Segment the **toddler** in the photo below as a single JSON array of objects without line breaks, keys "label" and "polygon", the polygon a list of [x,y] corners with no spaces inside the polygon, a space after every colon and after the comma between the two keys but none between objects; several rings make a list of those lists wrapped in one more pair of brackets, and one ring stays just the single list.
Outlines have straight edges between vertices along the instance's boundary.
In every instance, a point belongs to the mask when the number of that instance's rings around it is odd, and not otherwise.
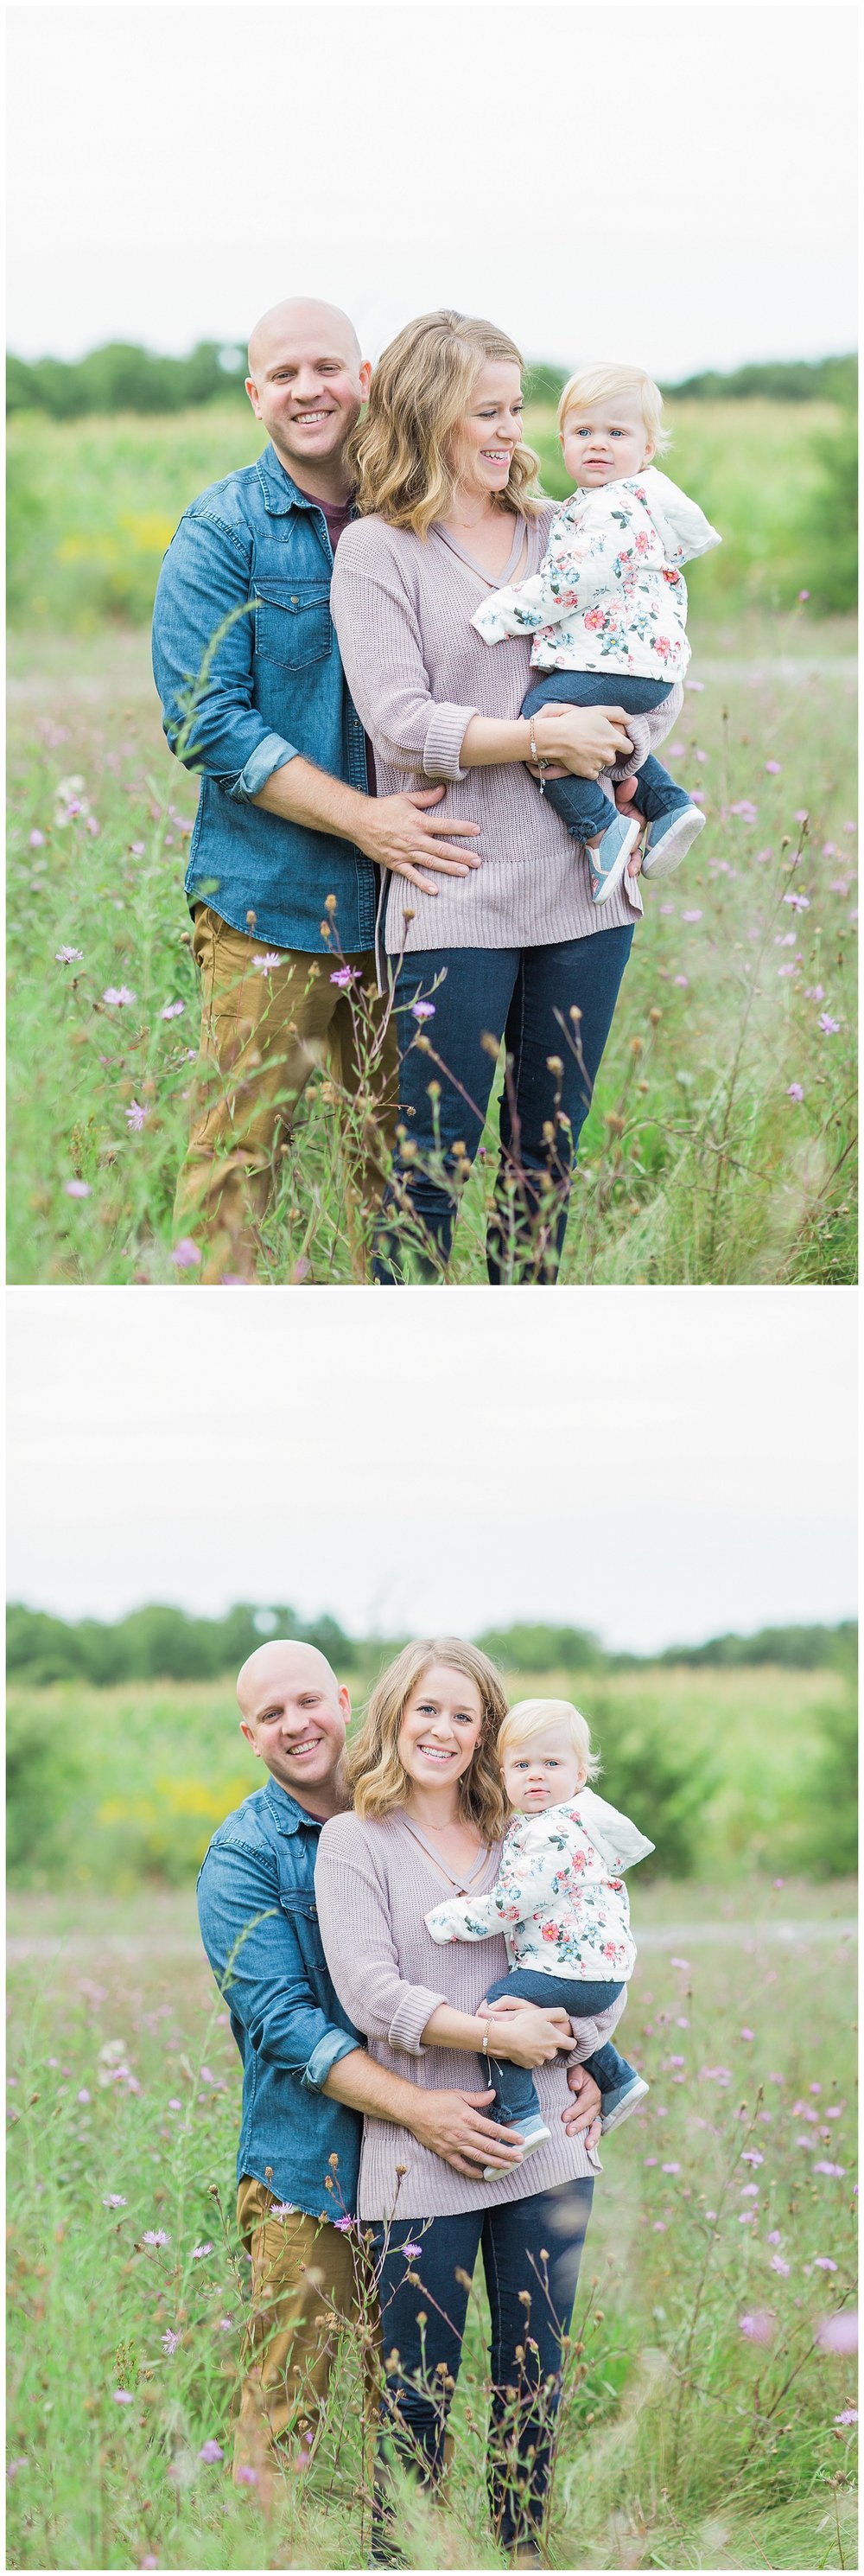
[{"label": "toddler", "polygon": [[[559,2006],[577,2020],[604,2010],[620,1996],[636,1959],[621,1871],[655,1849],[651,1842],[585,1784],[599,1766],[592,1756],[588,1723],[571,1704],[557,1700],[527,1700],[512,1707],[501,1727],[496,1745],[509,1802],[515,1812],[505,1838],[498,1878],[488,1894],[447,1900],[424,1917],[435,1941],[481,1941],[503,1932],[511,1960],[510,1975],[487,1989],[486,2002],[517,1995],[549,2009]],[[548,2140],[530,2070],[493,2059],[487,2030],[488,2079],[495,2089],[494,2119],[518,2131],[526,2154]],[[584,2061],[601,2090],[603,2133],[624,2121],[650,2088],[609,2042]]]},{"label": "toddler", "polygon": [[[687,592],[679,566],[722,542],[699,508],[651,463],[670,443],[662,427],[662,398],[654,382],[637,368],[593,365],[572,376],[560,397],[558,425],[564,460],[576,488],[553,522],[543,565],[536,575],[492,593],[471,620],[487,644],[530,631],[534,636],[531,660],[536,679],[521,708],[529,719],[543,706],[560,700],[584,706],[614,704],[637,717],[663,702],[686,669],[691,655],[686,635]],[[653,755],[638,761],[637,816],[612,810],[600,784],[572,775],[548,782],[540,760],[540,788],[588,850],[592,897],[596,905],[607,902],[620,880],[647,816],[649,828],[642,873],[660,878],[678,866],[704,825],[704,816]]]}]

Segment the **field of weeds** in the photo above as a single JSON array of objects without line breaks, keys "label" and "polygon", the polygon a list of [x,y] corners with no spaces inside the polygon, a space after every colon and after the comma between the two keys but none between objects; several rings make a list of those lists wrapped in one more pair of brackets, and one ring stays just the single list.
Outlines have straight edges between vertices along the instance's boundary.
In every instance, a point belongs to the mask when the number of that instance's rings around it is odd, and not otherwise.
[{"label": "field of weeds", "polygon": [[[759,1900],[654,1888],[639,1897],[640,1958],[626,2023],[626,2044],[652,2085],[640,2114],[607,2144],[579,2286],[546,2547],[551,2568],[835,2568],[855,2565],[852,2486],[855,2411],[852,2311],[854,1997],[849,1889],[769,1891]],[[232,2407],[248,2291],[232,2216],[240,2070],[224,2012],[197,1947],[191,1883],[182,1895],[142,1894],[127,1910],[94,1897],[14,1900],[9,2052],[11,2269],[8,2565],[21,2569],[363,2567],[368,2554],[369,2496],[360,2444],[356,2340],[347,2329],[328,2425],[311,2469],[285,2478],[271,2515],[229,2481]],[[485,2522],[486,2318],[476,2297],[453,2419],[455,2457],[440,2504],[405,2494],[399,2525],[408,2566],[493,2568],[501,2562]]]},{"label": "field of weeds", "polygon": [[[668,752],[673,771],[703,804],[709,825],[691,862],[647,899],[580,1154],[562,1278],[568,1283],[847,1282],[854,1277],[854,952],[857,921],[853,674],[843,627],[815,627],[807,638],[794,619],[768,636],[696,640],[683,720]],[[10,1279],[14,1282],[189,1284],[198,1274],[195,1248],[177,1258],[171,1211],[197,1043],[197,1000],[182,882],[196,790],[163,745],[142,637],[122,631],[72,643],[57,636],[15,651],[10,738]],[[349,1224],[336,1090],[326,1075],[313,1077],[260,1239],[260,1282],[336,1285],[368,1275],[371,1213]],[[456,1284],[480,1283],[493,1158],[493,1115],[461,1205],[451,1276]]]}]

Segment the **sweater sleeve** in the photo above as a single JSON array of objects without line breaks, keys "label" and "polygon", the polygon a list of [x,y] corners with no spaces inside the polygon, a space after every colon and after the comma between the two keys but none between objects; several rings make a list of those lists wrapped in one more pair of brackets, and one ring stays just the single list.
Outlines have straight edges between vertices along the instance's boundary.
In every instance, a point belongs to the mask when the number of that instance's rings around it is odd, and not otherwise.
[{"label": "sweater sleeve", "polygon": [[435,701],[431,691],[416,606],[392,552],[370,549],[363,522],[355,532],[362,542],[352,544],[355,530],[345,530],[335,558],[330,603],[349,691],[362,722],[383,762],[395,768],[431,781],[463,779],[467,774],[458,760],[463,739],[476,708]]},{"label": "sweater sleeve", "polygon": [[321,1832],[315,1871],[316,1906],[325,1954],[336,1991],[350,2018],[371,2039],[386,2040],[390,2046],[417,2058],[425,2054],[420,2037],[433,2012],[446,2000],[445,1994],[410,1984],[402,1976],[387,1903],[386,1889],[353,1819],[339,1819]]},{"label": "sweater sleeve", "polygon": [[591,606],[615,584],[617,559],[621,549],[621,528],[591,495],[591,501],[563,511],[553,520],[544,560],[539,572],[518,584],[505,586],[482,602],[470,621],[486,643],[559,624]]}]

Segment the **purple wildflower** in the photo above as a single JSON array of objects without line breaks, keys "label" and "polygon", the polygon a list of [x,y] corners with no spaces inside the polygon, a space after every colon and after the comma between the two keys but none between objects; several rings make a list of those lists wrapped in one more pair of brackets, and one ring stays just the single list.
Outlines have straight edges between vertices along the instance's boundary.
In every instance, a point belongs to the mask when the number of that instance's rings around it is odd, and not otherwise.
[{"label": "purple wildflower", "polygon": [[787,2279],[790,2275],[791,2266],[775,2252],[771,2259],[771,2268],[780,2276]]},{"label": "purple wildflower", "polygon": [[678,987],[685,988],[689,988],[689,980],[684,974],[679,974],[674,977],[674,984]]},{"label": "purple wildflower", "polygon": [[822,2269],[832,2273],[836,2273],[838,2266],[831,2258],[819,2257],[813,2258],[814,2268]]},{"label": "purple wildflower", "polygon": [[347,2233],[351,2231],[355,2224],[355,2220],[351,2215],[346,2213],[340,2219],[335,2222],[337,2232]]},{"label": "purple wildflower", "polygon": [[45,846],[45,836],[38,828],[34,828],[29,835],[29,846],[34,850]]},{"label": "purple wildflower", "polygon": [[858,2424],[858,2409],[849,2406],[834,2418],[835,2424],[842,2425]]},{"label": "purple wildflower", "polygon": [[122,2405],[130,2405],[134,2403],[134,2399],[133,2395],[122,2390],[115,2390],[113,2393],[113,2402]]},{"label": "purple wildflower", "polygon": [[150,2230],[144,2232],[141,2240],[143,2244],[154,2246],[168,2245],[169,2239],[167,2233],[163,2230]]},{"label": "purple wildflower", "polygon": [[258,2473],[252,2466],[241,2466],[236,2473],[236,2483],[253,2486],[258,2483]]},{"label": "purple wildflower", "polygon": [[840,2355],[848,2355],[858,2350],[858,2320],[856,2310],[838,2313],[823,2322],[818,2331],[816,2339],[822,2348]]},{"label": "purple wildflower", "polygon": [[753,2167],[760,2167],[764,2162],[764,2156],[758,2151],[750,2149],[742,2152],[741,2161]]},{"label": "purple wildflower", "polygon": [[690,924],[699,922],[703,917],[701,909],[694,909],[683,912],[681,918],[684,923]]},{"label": "purple wildflower", "polygon": [[181,1269],[187,1269],[200,1263],[202,1255],[199,1249],[192,1238],[183,1238],[173,1249],[171,1255],[172,1264]]},{"label": "purple wildflower", "polygon": [[405,2243],[401,2250],[404,2256],[409,2259],[415,2259],[421,2256],[422,2250],[420,2244],[409,2243]]},{"label": "purple wildflower", "polygon": [[161,1020],[168,1021],[180,1015],[186,1009],[183,1000],[176,1000],[167,1004],[161,1008],[158,1015]]},{"label": "purple wildflower", "polygon": [[139,1103],[134,1099],[124,1113],[126,1120],[131,1132],[141,1132],[149,1114],[149,1108]]},{"label": "purple wildflower", "polygon": [[828,1036],[838,1033],[840,1024],[826,1012],[820,1014],[818,1025],[821,1032]]},{"label": "purple wildflower", "polygon": [[127,2201],[125,2196],[113,2193],[103,2197],[103,2205],[110,2208],[124,2207],[127,2206]]},{"label": "purple wildflower", "polygon": [[777,775],[781,774],[781,764],[774,760],[768,760],[764,765],[767,773],[773,775]]},{"label": "purple wildflower", "polygon": [[847,2169],[838,2164],[823,2160],[819,2160],[814,2165],[813,2171],[834,2178],[842,2177]]},{"label": "purple wildflower", "polygon": [[346,988],[361,975],[361,968],[352,968],[345,963],[340,968],[331,974],[329,980],[338,987]]},{"label": "purple wildflower", "polygon": [[66,964],[79,961],[83,958],[83,951],[73,946],[65,944],[55,954],[56,962]]},{"label": "purple wildflower", "polygon": [[776,2322],[773,2312],[765,2309],[759,2309],[745,2314],[739,2320],[739,2329],[746,2339],[766,2346],[772,2341],[775,2330]]},{"label": "purple wildflower", "polygon": [[73,1179],[63,1184],[65,1193],[71,1197],[77,1199],[88,1198],[91,1194],[91,1186],[81,1179]]},{"label": "purple wildflower", "polygon": [[681,2169],[679,2162],[669,2162],[664,2164],[661,2169],[665,2174],[678,2175]]},{"label": "purple wildflower", "polygon": [[751,822],[757,819],[757,807],[751,800],[745,798],[731,805],[729,809],[730,813]]},{"label": "purple wildflower", "polygon": [[136,998],[134,991],[124,985],[117,987],[107,987],[102,994],[103,1001],[110,1007],[125,1007],[130,1005]]},{"label": "purple wildflower", "polygon": [[419,1021],[425,1020],[435,1015],[435,1006],[430,1002],[419,999],[411,1005],[411,1014]]},{"label": "purple wildflower", "polygon": [[208,2240],[197,2245],[192,2251],[191,2259],[196,2260],[203,2259],[214,2251],[213,2241]]},{"label": "purple wildflower", "polygon": [[253,956],[253,964],[267,977],[282,961],[280,952],[270,951]]},{"label": "purple wildflower", "polygon": [[784,903],[799,912],[810,908],[810,899],[795,892],[790,892],[783,897]]},{"label": "purple wildflower", "polygon": [[162,2345],[169,2357],[173,2356],[182,2339],[180,2333],[168,2328],[161,2338]]},{"label": "purple wildflower", "polygon": [[745,2025],[741,2027],[739,2034],[740,2038],[746,2042],[752,2042],[755,2035],[753,2031],[750,2027]]},{"label": "purple wildflower", "polygon": [[799,1104],[804,1101],[805,1095],[802,1087],[800,1083],[794,1082],[787,1088],[787,1096],[794,1102]]},{"label": "purple wildflower", "polygon": [[215,2439],[211,2437],[201,2446],[198,2456],[201,2460],[209,2464],[221,2461],[224,2457],[223,2449]]}]

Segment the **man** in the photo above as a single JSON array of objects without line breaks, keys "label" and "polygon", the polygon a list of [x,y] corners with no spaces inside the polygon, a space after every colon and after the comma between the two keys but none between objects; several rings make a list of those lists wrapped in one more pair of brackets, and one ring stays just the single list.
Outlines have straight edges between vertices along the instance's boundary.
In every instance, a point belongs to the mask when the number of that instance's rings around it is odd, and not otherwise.
[{"label": "man", "polygon": [[[204,1283],[255,1276],[258,1229],[270,1196],[280,1132],[287,1133],[312,1067],[328,1054],[347,1118],[349,1156],[367,1208],[380,1193],[380,1158],[395,1130],[396,1034],[373,999],[357,1008],[356,997],[375,983],[374,940],[381,867],[436,892],[430,870],[461,875],[478,862],[469,846],[475,825],[446,823],[433,813],[444,787],[375,800],[368,745],[346,690],[328,603],[334,549],[353,512],[345,447],[368,391],[371,372],[348,317],[330,305],[294,297],[267,312],[251,333],[246,393],[271,442],[257,461],[203,492],[186,511],[163,563],[154,612],[153,661],[169,745],[202,780],[185,887],[194,919],[193,948],[202,979],[202,1067],[193,1094],[190,1141],[176,1192],[175,1233],[198,1242]],[[364,1276],[364,1247],[358,1243],[355,1267]]]},{"label": "man", "polygon": [[[238,2165],[238,2229],[251,2250],[253,2307],[235,2446],[234,2479],[253,2470],[265,2498],[272,2478],[272,2446],[285,2436],[308,2448],[319,2422],[341,2318],[361,2316],[368,2358],[373,2358],[374,2316],[356,2233],[340,2229],[339,2220],[355,2211],[362,2115],[396,2120],[461,2172],[475,2176],[491,2161],[505,2168],[520,2159],[519,2143],[484,2114],[491,2092],[425,2091],[378,2066],[341,2008],[326,1966],[315,1914],[314,1869],[320,1826],[346,1805],[340,1767],[351,1700],[322,1654],[305,1643],[273,1640],[257,1649],[242,1668],[237,1685],[242,1733],[271,1776],[215,1831],[198,1882],[199,1917],[205,1949],[226,2001],[244,2069]],[[600,2094],[582,2067],[574,2067],[569,2079],[575,2096],[566,2126],[592,2131]]]}]

